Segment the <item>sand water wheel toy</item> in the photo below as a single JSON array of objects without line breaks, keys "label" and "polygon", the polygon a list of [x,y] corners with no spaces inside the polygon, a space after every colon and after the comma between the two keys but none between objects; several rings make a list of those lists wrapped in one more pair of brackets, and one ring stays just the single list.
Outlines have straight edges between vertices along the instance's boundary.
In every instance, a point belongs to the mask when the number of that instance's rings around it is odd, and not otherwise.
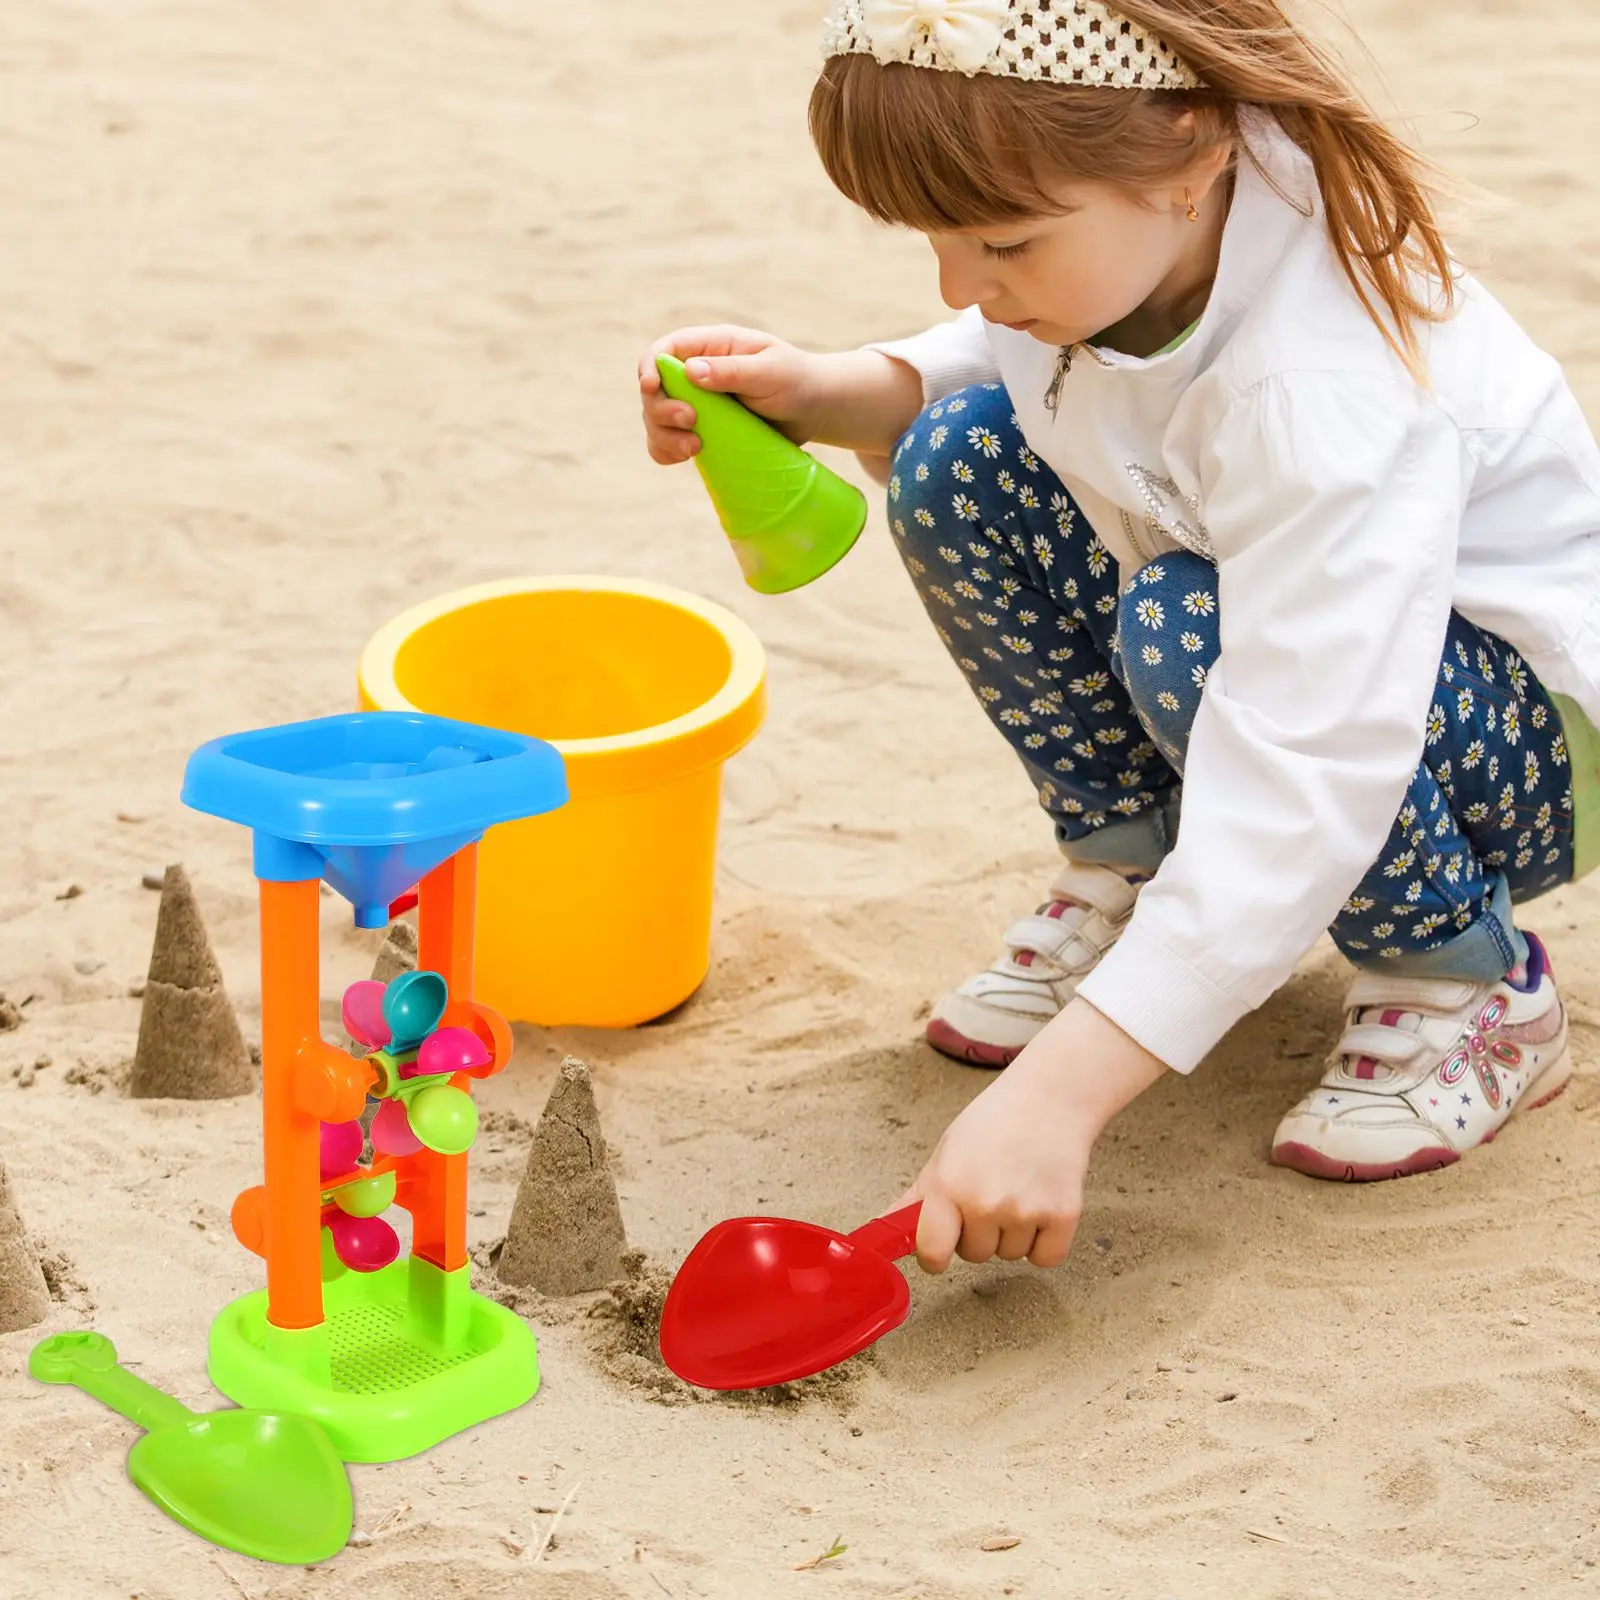
[{"label": "sand water wheel toy", "polygon": [[[404,1458],[532,1398],[540,1380],[534,1336],[522,1318],[471,1291],[466,1246],[468,1155],[478,1123],[470,1085],[506,1067],[512,1049],[508,1024],[472,998],[477,843],[489,826],[557,809],[567,798],[562,758],[542,741],[419,713],[365,712],[229,736],[205,745],[190,758],[182,797],[191,807],[252,828],[261,907],[264,1182],[239,1194],[231,1212],[236,1237],[266,1262],[266,1287],[225,1306],[210,1330],[211,1380],[238,1404],[303,1414],[321,1422],[344,1460],[374,1462]],[[319,904],[323,880],[352,904],[358,927],[385,927],[395,897],[417,885],[420,968],[387,985],[356,984],[344,994],[343,1020],[364,1056],[328,1043],[320,1026]],[[382,1214],[394,1205],[411,1214],[411,1251]],[[361,1117],[373,1099],[372,1161],[362,1163]]]}]

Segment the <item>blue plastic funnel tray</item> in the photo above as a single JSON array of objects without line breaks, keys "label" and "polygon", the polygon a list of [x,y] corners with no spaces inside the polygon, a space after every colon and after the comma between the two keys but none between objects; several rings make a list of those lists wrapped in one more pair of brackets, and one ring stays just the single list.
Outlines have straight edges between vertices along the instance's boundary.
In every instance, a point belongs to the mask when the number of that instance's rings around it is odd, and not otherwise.
[{"label": "blue plastic funnel tray", "polygon": [[255,875],[270,882],[323,878],[354,906],[357,927],[384,927],[392,900],[491,826],[557,809],[567,801],[566,771],[558,751],[536,739],[416,712],[359,712],[226,736],[196,749],[187,765],[181,799],[190,807],[253,829]]}]

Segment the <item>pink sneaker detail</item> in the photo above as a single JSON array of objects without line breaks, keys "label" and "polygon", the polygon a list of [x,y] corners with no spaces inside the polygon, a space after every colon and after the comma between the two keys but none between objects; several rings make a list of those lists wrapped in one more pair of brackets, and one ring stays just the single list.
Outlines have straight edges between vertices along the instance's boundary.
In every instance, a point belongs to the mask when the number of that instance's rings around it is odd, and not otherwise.
[{"label": "pink sneaker detail", "polygon": [[1319,1085],[1283,1119],[1273,1142],[1272,1161],[1311,1176],[1347,1181],[1370,1181],[1411,1175],[1452,1164],[1467,1150],[1491,1142],[1512,1115],[1554,1100],[1570,1078],[1566,1016],[1540,948],[1536,946],[1520,985],[1509,978],[1490,983],[1363,974],[1351,984],[1346,1032]]},{"label": "pink sneaker detail", "polygon": [[1416,1151],[1394,1163],[1382,1163],[1341,1161],[1309,1145],[1290,1141],[1273,1146],[1272,1162],[1305,1175],[1335,1182],[1372,1182],[1419,1175],[1455,1164],[1461,1158],[1458,1152],[1442,1148]]},{"label": "pink sneaker detail", "polygon": [[[1063,900],[1052,900],[1039,914],[1051,920],[1059,921],[1069,908],[1070,903]],[[1035,951],[1024,949],[1017,952],[1013,958],[1016,965],[1025,969],[1033,967],[1035,960]]]},{"label": "pink sneaker detail", "polygon": [[926,1037],[933,1047],[960,1061],[995,1069],[1008,1065],[1070,1000],[1078,985],[1116,941],[1132,913],[1139,886],[1108,867],[1069,861],[1052,885],[1047,903],[1013,923],[1005,935],[1006,952],[989,967],[940,1000],[927,1024]]},{"label": "pink sneaker detail", "polygon": [[[1355,1063],[1354,1074],[1358,1079],[1375,1080],[1380,1065],[1373,1057],[1361,1057]],[[1393,1028],[1407,1025],[1409,1014],[1400,1010],[1391,1008],[1382,1010],[1378,1019],[1381,1026]],[[1364,1015],[1361,1020],[1371,1020]]]},{"label": "pink sneaker detail", "polygon": [[966,1037],[942,1019],[934,1018],[927,1025],[925,1036],[929,1044],[948,1057],[986,1068],[999,1069],[1009,1066],[1025,1046],[1020,1044],[1013,1047],[986,1044]]}]

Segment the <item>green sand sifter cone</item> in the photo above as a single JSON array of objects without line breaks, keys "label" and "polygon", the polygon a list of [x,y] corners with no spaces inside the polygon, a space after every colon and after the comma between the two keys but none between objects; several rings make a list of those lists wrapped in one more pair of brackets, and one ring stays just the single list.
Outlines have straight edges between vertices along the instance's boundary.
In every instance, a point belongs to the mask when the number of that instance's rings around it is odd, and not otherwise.
[{"label": "green sand sifter cone", "polygon": [[666,394],[696,407],[696,430],[703,446],[694,459],[750,587],[765,594],[783,593],[810,583],[832,568],[854,545],[865,523],[868,508],[863,494],[730,396],[699,389],[688,377],[681,360],[662,354],[656,360]]}]

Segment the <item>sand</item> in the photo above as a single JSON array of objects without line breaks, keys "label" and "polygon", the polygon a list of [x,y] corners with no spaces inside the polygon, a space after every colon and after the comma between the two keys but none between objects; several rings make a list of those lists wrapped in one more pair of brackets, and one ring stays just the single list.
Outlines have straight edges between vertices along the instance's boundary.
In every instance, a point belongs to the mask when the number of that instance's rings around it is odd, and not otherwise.
[{"label": "sand", "polygon": [[15,1204],[6,1170],[0,1165],[0,1332],[8,1333],[34,1327],[44,1320],[51,1308],[51,1298],[37,1256]]},{"label": "sand", "polygon": [[[849,1227],[893,1199],[982,1076],[932,1056],[917,1036],[927,1000],[991,956],[994,934],[1049,881],[1052,851],[1028,790],[922,619],[880,521],[829,581],[779,601],[744,590],[693,472],[654,469],[639,446],[632,364],[647,337],[688,320],[735,318],[826,347],[915,328],[939,310],[924,246],[860,221],[826,188],[803,134],[820,0],[693,6],[614,0],[605,9],[481,0],[282,0],[271,6],[35,0],[0,19],[0,296],[8,332],[0,474],[0,987],[24,1020],[0,1036],[0,1153],[27,1228],[54,1262],[52,1328],[91,1323],[189,1404],[217,1405],[203,1365],[209,1317],[261,1277],[226,1221],[233,1195],[260,1177],[255,1099],[133,1102],[107,1089],[132,1056],[158,901],[140,879],[184,860],[249,1043],[259,1036],[253,885],[244,830],[184,812],[176,798],[187,751],[224,731],[347,708],[360,644],[405,605],[480,579],[586,567],[671,580],[735,607],[771,651],[771,722],[728,775],[713,972],[697,1000],[663,1024],[623,1036],[520,1028],[514,1066],[486,1086],[469,1217],[475,1249],[504,1236],[530,1133],[564,1055],[591,1062],[631,1243],[668,1266],[720,1215],[772,1209]],[[1138,1600],[1583,1593],[1600,1581],[1591,1490],[1600,1453],[1600,886],[1583,886],[1533,908],[1571,1000],[1579,1073],[1570,1093],[1444,1175],[1365,1190],[1326,1188],[1265,1165],[1274,1120],[1310,1081],[1334,1029],[1343,968],[1326,948],[1189,1083],[1167,1083],[1134,1108],[1096,1153],[1080,1247],[1061,1272],[990,1266],[914,1283],[914,1316],[841,1390],[782,1405],[672,1404],[615,1376],[606,1318],[532,1301],[546,1384],[527,1409],[405,1463],[353,1470],[359,1527],[377,1537],[309,1575],[214,1553],[157,1515],[124,1477],[131,1428],[89,1400],[24,1378],[30,1332],[0,1338],[0,1592],[13,1600],[505,1597],[934,1600]],[[1486,231],[1488,277],[1600,412],[1600,175],[1592,159],[1600,18],[1590,0],[1550,0],[1534,26],[1492,0],[1352,0],[1352,14],[1436,151],[1513,203]],[[378,943],[325,900],[327,1032],[342,985],[370,973]],[[22,1089],[9,1070],[44,1053],[56,1064]],[[528,1555],[577,1487],[536,1574]]]},{"label": "sand", "polygon": [[256,1074],[188,877],[180,864],[166,868],[149,967],[146,975],[139,1032],[127,1092],[138,1099],[215,1099],[250,1093],[256,1086]]},{"label": "sand", "polygon": [[418,948],[416,931],[411,922],[401,919],[391,924],[380,945],[371,976],[373,981],[387,984],[402,973],[416,969]]},{"label": "sand", "polygon": [[589,1068],[581,1060],[565,1059],[533,1134],[528,1158],[512,1210],[504,1247],[496,1263],[499,1276],[511,1284],[533,1287],[546,1295],[562,1297],[605,1288],[622,1278],[622,1257],[628,1243]]}]

